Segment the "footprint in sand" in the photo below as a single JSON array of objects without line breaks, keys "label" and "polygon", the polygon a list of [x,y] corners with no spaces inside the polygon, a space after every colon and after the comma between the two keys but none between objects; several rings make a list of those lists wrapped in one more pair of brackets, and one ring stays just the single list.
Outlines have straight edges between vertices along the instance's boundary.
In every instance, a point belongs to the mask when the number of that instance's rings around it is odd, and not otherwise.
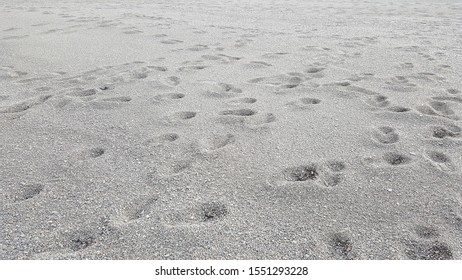
[{"label": "footprint in sand", "polygon": [[45,189],[44,185],[36,183],[32,184],[27,184],[18,186],[10,196],[12,202],[20,202],[28,200],[33,198],[39,195]]},{"label": "footprint in sand", "polygon": [[437,229],[433,227],[429,226],[419,225],[417,225],[414,229],[415,234],[420,238],[425,239],[431,239],[438,238],[440,235]]},{"label": "footprint in sand", "polygon": [[408,156],[398,152],[388,152],[383,155],[383,160],[388,164],[392,166],[399,166],[408,164],[412,162],[412,161],[411,157]]},{"label": "footprint in sand", "polygon": [[183,66],[178,68],[178,71],[183,72],[191,72],[201,70],[203,70],[210,67],[211,66],[203,65],[192,65],[190,66]]},{"label": "footprint in sand", "polygon": [[327,86],[342,87],[347,87],[351,86],[351,83],[347,81],[338,81],[340,82],[335,82],[331,83],[323,84],[323,86]]},{"label": "footprint in sand", "polygon": [[101,157],[106,153],[106,149],[102,147],[98,146],[94,147],[77,151],[76,151],[74,155],[76,160],[82,161],[93,160],[97,158]]},{"label": "footprint in sand", "polygon": [[243,67],[249,69],[262,69],[267,68],[272,66],[273,65],[264,61],[251,61],[248,63],[243,64]]},{"label": "footprint in sand", "polygon": [[88,230],[77,230],[70,234],[69,235],[67,242],[67,247],[73,251],[78,251],[83,250],[93,245],[96,241],[96,237],[94,233]]},{"label": "footprint in sand", "polygon": [[284,89],[288,89],[298,87],[305,79],[297,75],[283,74],[278,75],[265,77],[263,77],[255,78],[247,81],[248,83],[255,84],[260,84],[272,86],[278,86]]},{"label": "footprint in sand", "polygon": [[436,97],[432,97],[433,100],[441,101],[445,101],[458,103],[462,103],[462,97],[456,96],[438,96]]},{"label": "footprint in sand", "polygon": [[62,236],[62,240],[57,249],[60,250],[64,247],[74,252],[82,251],[92,246],[98,242],[107,238],[113,238],[115,237],[120,238],[121,234],[119,230],[109,224],[110,222],[108,218],[103,217],[98,224],[93,226],[90,228],[80,228],[76,230],[69,232],[66,231]]},{"label": "footprint in sand", "polygon": [[130,34],[128,35],[135,34],[143,33],[143,31],[135,29],[131,29],[133,30],[129,30],[122,32],[125,34]]},{"label": "footprint in sand", "polygon": [[282,58],[282,57],[287,55],[289,53],[283,52],[277,52],[273,53],[267,53],[262,55],[263,58],[277,59]]},{"label": "footprint in sand", "polygon": [[344,162],[336,160],[330,160],[325,163],[325,169],[324,167],[321,173],[321,180],[325,186],[329,187],[333,187],[338,185],[342,182],[344,178],[343,171],[345,170],[346,166]]},{"label": "footprint in sand", "polygon": [[312,182],[319,186],[320,185],[327,187],[333,187],[339,185],[343,179],[343,172],[347,165],[343,162],[338,160],[329,160],[323,164],[313,163],[308,163],[303,165],[288,167],[283,169],[280,174],[277,174],[269,178],[268,183],[273,186],[279,187],[288,186],[292,183],[305,185],[305,182]]},{"label": "footprint in sand", "polygon": [[192,119],[196,117],[197,113],[192,111],[179,111],[181,112],[177,112],[171,115],[170,114],[170,119],[175,120],[188,120]]},{"label": "footprint in sand", "polygon": [[172,92],[168,93],[162,94],[157,95],[152,98],[152,103],[156,104],[159,103],[177,100],[182,99],[185,97],[185,94],[177,92]]},{"label": "footprint in sand", "polygon": [[171,226],[188,226],[192,225],[199,224],[207,225],[225,219],[229,214],[229,210],[227,205],[222,202],[218,201],[212,201],[210,202],[200,203],[191,207],[179,210],[175,210],[170,213],[168,213],[163,217],[163,221],[166,225]]},{"label": "footprint in sand", "polygon": [[430,150],[425,152],[424,157],[435,167],[440,170],[444,172],[448,172],[455,171],[456,169],[454,164],[449,156],[441,152],[432,150]]},{"label": "footprint in sand", "polygon": [[242,93],[242,90],[230,84],[226,83],[214,83],[210,84],[206,83],[208,84],[203,84],[209,89],[205,89],[201,94],[208,98],[230,98],[235,97],[241,93]]},{"label": "footprint in sand", "polygon": [[390,103],[387,97],[383,95],[377,95],[372,97],[371,97],[366,100],[366,103],[371,106],[378,108],[382,108],[387,107]]},{"label": "footprint in sand", "polygon": [[453,115],[454,113],[454,112],[449,106],[447,103],[440,101],[430,101],[429,104],[431,108],[440,114],[445,115]]},{"label": "footprint in sand", "polygon": [[222,60],[222,58],[220,56],[216,55],[202,55],[201,58],[205,60],[209,60],[213,61]]},{"label": "footprint in sand", "polygon": [[187,48],[187,50],[192,51],[204,51],[209,49],[208,45],[204,45],[199,44],[195,45],[191,47]]},{"label": "footprint in sand", "polygon": [[160,41],[160,43],[170,45],[176,44],[183,43],[183,41],[174,39],[166,39],[168,40],[164,40]]},{"label": "footprint in sand", "polygon": [[257,111],[253,110],[254,109],[243,108],[241,109],[234,109],[226,110],[219,112],[220,115],[229,116],[233,116],[248,117],[257,114]]},{"label": "footprint in sand", "polygon": [[442,125],[436,126],[431,126],[429,129],[430,133],[432,137],[440,139],[447,138],[457,138],[461,136],[462,130],[459,126],[451,124],[447,124],[443,126]]},{"label": "footprint in sand", "polygon": [[168,71],[168,68],[164,66],[147,66],[147,68],[157,71],[161,72],[165,72]]},{"label": "footprint in sand", "polygon": [[133,99],[131,97],[127,96],[119,96],[115,97],[113,97],[103,98],[96,101],[113,102],[129,102]]},{"label": "footprint in sand", "polygon": [[0,78],[17,78],[22,77],[28,75],[28,72],[13,70],[15,68],[11,66],[3,66],[1,67],[0,68]]},{"label": "footprint in sand", "polygon": [[396,132],[394,128],[387,126],[380,126],[373,130],[372,135],[373,140],[374,140],[379,143],[384,144],[391,144],[395,143],[399,141],[399,136]]},{"label": "footprint in sand", "polygon": [[96,148],[92,148],[88,150],[88,156],[91,158],[96,158],[101,156],[105,153],[105,149],[100,147],[94,147]]},{"label": "footprint in sand", "polygon": [[170,175],[178,174],[192,167],[193,165],[193,161],[188,159],[184,160],[178,160],[173,163],[170,167]]},{"label": "footprint in sand", "polygon": [[412,109],[406,107],[400,106],[398,106],[394,105],[396,106],[391,106],[386,109],[392,112],[401,113],[408,112]]},{"label": "footprint in sand", "polygon": [[321,100],[316,98],[311,98],[306,97],[298,99],[298,100],[287,103],[286,105],[294,107],[298,109],[308,109],[313,108],[313,105],[316,105],[321,103]]},{"label": "footprint in sand", "polygon": [[405,250],[405,254],[409,259],[414,260],[448,260],[453,259],[453,255],[452,250],[446,243],[440,241],[430,240],[412,240],[405,243],[406,248]]},{"label": "footprint in sand", "polygon": [[158,200],[158,196],[146,195],[137,198],[129,202],[124,208],[122,212],[120,217],[118,218],[121,222],[125,223],[129,222],[148,217],[152,206]]},{"label": "footprint in sand", "polygon": [[148,76],[149,75],[147,71],[133,71],[132,74],[132,78],[136,79],[137,80],[146,79]]},{"label": "footprint in sand", "polygon": [[257,100],[256,98],[248,97],[241,97],[243,98],[238,98],[230,100],[229,103],[230,104],[237,105],[248,104],[252,104],[257,102]]},{"label": "footprint in sand", "polygon": [[419,112],[426,115],[432,116],[443,117],[455,120],[459,120],[459,117],[455,115],[454,111],[452,110],[448,104],[442,101],[430,101],[425,105],[421,105],[416,108],[418,112]]},{"label": "footprint in sand", "polygon": [[456,203],[452,203],[448,205],[445,205],[442,212],[443,213],[443,217],[451,228],[453,228],[459,232],[462,233],[462,200],[459,198],[454,201]]},{"label": "footprint in sand", "polygon": [[0,107],[0,114],[9,114],[22,113],[31,108],[38,105],[42,104],[53,96],[49,95],[41,95],[41,96],[29,99],[25,101],[11,105],[2,107]]},{"label": "footprint in sand", "polygon": [[[315,74],[320,73],[326,69],[323,67],[310,67],[304,71],[305,73],[310,74]],[[322,77],[321,75],[320,77]]]},{"label": "footprint in sand", "polygon": [[38,92],[45,92],[49,91],[53,89],[52,87],[45,86],[36,88],[34,89]]},{"label": "footprint in sand", "polygon": [[461,91],[457,89],[453,88],[449,88],[445,90],[450,94],[454,94],[452,95],[459,94],[460,94]]},{"label": "footprint in sand", "polygon": [[177,133],[165,133],[153,138],[151,138],[145,141],[145,144],[148,145],[158,146],[163,145],[177,141],[180,137]]},{"label": "footprint in sand", "polygon": [[[166,158],[163,162],[159,164],[155,167],[153,175],[162,178],[169,178],[182,175],[184,173],[188,173],[194,166],[198,159],[198,157],[190,156],[184,156],[182,159],[180,154],[180,158],[175,160],[171,160],[170,158]],[[162,147],[165,148],[170,148],[165,145],[158,145],[154,147],[160,148]]]},{"label": "footprint in sand", "polygon": [[116,109],[120,108],[132,100],[132,98],[128,96],[118,96],[114,97],[110,97],[98,99],[94,99],[90,101],[90,104],[93,108],[103,110],[107,110]]},{"label": "footprint in sand", "polygon": [[227,133],[229,134],[212,134],[201,140],[201,146],[203,150],[208,151],[214,151],[222,148],[231,144],[235,142],[235,137],[233,134]]},{"label": "footprint in sand", "polygon": [[398,92],[412,92],[417,90],[417,85],[413,83],[411,83],[407,77],[403,76],[396,76],[388,79],[385,83],[387,85],[383,86],[387,89]]},{"label": "footprint in sand", "polygon": [[176,76],[170,76],[165,79],[165,80],[167,84],[174,86],[176,86],[180,84],[180,78]]},{"label": "footprint in sand", "polygon": [[77,97],[86,97],[96,95],[98,91],[95,89],[94,88],[90,89],[85,89],[75,88],[77,89],[73,89],[66,95]]},{"label": "footprint in sand", "polygon": [[251,129],[255,129],[264,128],[264,125],[271,123],[276,121],[276,116],[272,113],[259,112],[255,110],[247,108],[242,108],[238,109],[230,109],[221,111],[218,113],[220,116],[217,121],[223,124],[235,126],[236,125],[240,126],[243,125]]},{"label": "footprint in sand", "polygon": [[354,252],[353,242],[352,242],[350,237],[348,233],[342,232],[338,232],[333,234],[332,233],[331,238],[329,243],[331,250],[331,252],[336,259],[351,260],[358,258]]}]

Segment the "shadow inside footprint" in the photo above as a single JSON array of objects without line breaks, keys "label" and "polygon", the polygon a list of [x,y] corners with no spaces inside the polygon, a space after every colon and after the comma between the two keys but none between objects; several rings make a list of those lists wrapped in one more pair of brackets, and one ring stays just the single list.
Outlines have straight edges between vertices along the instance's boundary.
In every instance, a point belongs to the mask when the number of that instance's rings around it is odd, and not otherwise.
[{"label": "shadow inside footprint", "polygon": [[460,92],[460,90],[452,88],[450,88],[446,90],[448,93],[453,94],[459,94]]},{"label": "shadow inside footprint", "polygon": [[311,105],[312,104],[317,104],[321,103],[321,100],[314,98],[301,98],[300,101],[303,104]]},{"label": "shadow inside footprint", "polygon": [[298,181],[298,182],[302,181],[313,180],[317,178],[318,177],[317,166],[313,164],[308,164],[310,165],[305,165],[294,167],[286,168],[283,172],[283,176],[286,181]]},{"label": "shadow inside footprint", "polygon": [[410,259],[415,260],[446,260],[453,259],[453,255],[451,250],[448,245],[439,241],[429,242],[431,243],[421,242],[414,242],[408,246],[408,248],[405,253]]},{"label": "shadow inside footprint", "polygon": [[390,103],[387,97],[380,94],[370,98],[365,102],[368,104],[372,106],[380,108],[387,107]]},{"label": "shadow inside footprint", "polygon": [[195,117],[198,114],[195,112],[188,111],[184,111],[182,112],[178,112],[173,115],[173,117],[178,119],[185,120],[191,119]]},{"label": "shadow inside footprint", "polygon": [[179,93],[171,93],[167,95],[168,98],[173,99],[181,99],[185,97],[185,94]]},{"label": "shadow inside footprint", "polygon": [[437,127],[432,127],[432,136],[436,138],[455,137],[459,136],[461,132],[461,130],[459,127],[453,126],[452,129],[450,129],[440,126],[435,126]]},{"label": "shadow inside footprint", "polygon": [[220,202],[208,202],[201,205],[200,206],[201,215],[202,219],[201,218],[202,222],[209,222],[215,220],[220,219],[228,215],[228,211],[227,206]]},{"label": "shadow inside footprint", "polygon": [[166,142],[173,142],[179,139],[179,135],[175,133],[167,133],[159,136],[159,141],[163,143]]},{"label": "shadow inside footprint", "polygon": [[401,165],[410,163],[411,161],[410,157],[406,156],[405,155],[393,152],[389,152],[389,153],[384,154],[383,159],[389,164],[394,166],[397,165]]},{"label": "shadow inside footprint", "polygon": [[411,110],[410,108],[398,106],[392,106],[387,109],[393,112],[399,112],[397,113],[407,112]]},{"label": "shadow inside footprint", "polygon": [[344,233],[334,233],[332,237],[330,245],[335,256],[341,259],[348,260],[352,260],[354,257],[352,253],[353,245],[350,238]]},{"label": "shadow inside footprint", "polygon": [[223,115],[241,116],[251,116],[256,114],[257,113],[255,110],[249,109],[236,109],[234,110],[229,110],[221,111],[220,114]]},{"label": "shadow inside footprint", "polygon": [[439,237],[439,233],[438,232],[435,228],[431,227],[418,225],[418,226],[415,227],[415,231],[417,235],[421,238],[428,239]]},{"label": "shadow inside footprint", "polygon": [[181,99],[185,97],[185,94],[181,93],[173,92],[170,93],[160,94],[153,97],[152,102],[154,103],[158,103],[165,102],[170,100],[174,100]]},{"label": "shadow inside footprint", "polygon": [[38,195],[44,190],[44,186],[41,184],[29,184],[27,185],[21,186],[19,190],[13,195],[13,201],[16,202],[27,200],[32,198]]},{"label": "shadow inside footprint", "polygon": [[326,68],[316,67],[311,67],[305,70],[305,72],[309,74],[319,73],[320,72],[324,70]]},{"label": "shadow inside footprint", "polygon": [[133,99],[131,97],[125,96],[120,96],[118,97],[111,97],[102,99],[102,101],[111,102],[129,102]]},{"label": "shadow inside footprint", "polygon": [[257,99],[249,97],[245,97],[236,99],[230,101],[230,103],[237,104],[251,104],[257,102]]},{"label": "shadow inside footprint", "polygon": [[71,250],[76,251],[82,250],[90,246],[95,243],[96,239],[93,234],[89,231],[84,230],[80,230],[71,234],[71,235],[68,241],[68,246]]},{"label": "shadow inside footprint", "polygon": [[92,158],[96,158],[103,155],[105,153],[105,149],[98,147],[94,148],[93,148],[89,150],[89,156]]},{"label": "shadow inside footprint", "polygon": [[427,154],[431,160],[432,160],[438,163],[445,163],[450,162],[450,161],[449,157],[444,154],[440,152],[432,151],[428,151]]}]

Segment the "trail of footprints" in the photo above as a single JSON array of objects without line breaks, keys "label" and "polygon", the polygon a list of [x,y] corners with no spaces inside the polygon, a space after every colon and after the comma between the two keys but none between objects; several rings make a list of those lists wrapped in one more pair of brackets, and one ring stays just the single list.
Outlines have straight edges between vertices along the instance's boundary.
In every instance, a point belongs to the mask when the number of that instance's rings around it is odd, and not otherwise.
[{"label": "trail of footprints", "polygon": [[[446,172],[455,171],[456,169],[449,156],[442,152],[434,150],[427,150],[423,153],[423,157],[435,167],[440,170]],[[382,126],[374,129],[372,132],[372,139],[377,143],[388,146],[399,142],[400,137],[396,130],[388,126]],[[382,159],[384,162],[392,166],[399,166],[408,164],[414,161],[414,157],[410,155],[396,151],[388,151],[383,154]],[[440,126],[431,128],[432,137],[438,139],[444,138],[450,136],[455,136],[454,132]]]},{"label": "trail of footprints", "polygon": [[[147,218],[151,214],[160,215],[163,223],[172,227],[196,225],[210,225],[226,218],[232,212],[226,203],[219,201],[200,202],[185,208],[159,213],[152,211],[159,198],[159,196],[145,195],[129,202],[114,218],[115,228],[106,222],[97,230],[78,230],[67,236],[67,248],[76,252],[90,247],[109,231],[117,231],[117,226],[123,226],[141,219]],[[268,180],[269,184],[277,187],[314,186],[329,188],[342,187],[348,169],[345,161],[331,160],[321,163],[311,162],[283,168],[279,173]],[[202,95],[208,98],[225,98],[230,108],[216,112],[216,117],[223,118],[225,123],[246,122],[253,125],[267,124],[276,121],[276,117],[271,113],[259,112],[250,106],[258,102],[257,98],[242,96],[243,90],[227,83],[216,83],[216,88],[203,91]],[[63,78],[61,82],[78,86],[69,88],[64,94],[72,98],[86,98],[93,103],[126,103],[132,101],[131,96],[104,96],[99,94],[113,90],[118,82],[147,79],[150,71],[167,72],[168,68],[161,66],[146,66],[133,71],[125,71],[113,76],[99,87],[89,88],[79,86],[94,78],[91,72],[78,77]],[[441,236],[436,229],[417,225],[415,232],[418,238],[406,244],[405,255],[411,259],[452,259],[453,255],[449,246],[437,239]],[[247,83],[277,87],[277,91],[303,87],[306,81],[324,77],[325,66],[311,66],[302,73],[292,72],[273,76],[250,79]],[[459,120],[450,104],[455,103],[462,103],[458,89],[450,88],[445,91],[452,96],[436,97],[424,104],[415,108],[417,112],[428,116]],[[376,110],[385,110],[397,113],[413,111],[409,108],[392,104],[387,96],[352,86],[348,80],[324,85],[329,86],[342,87],[365,94],[365,103]],[[331,234],[328,244],[333,256],[340,259],[354,259],[358,257],[355,253],[354,244],[349,234],[342,232]],[[199,142],[204,152],[216,152],[238,141],[232,133],[210,135]],[[398,131],[390,126],[380,126],[372,129],[372,140],[386,147],[397,146],[401,139]],[[162,81],[176,90],[154,96],[151,103],[177,102],[187,97],[184,93],[176,91],[182,80],[179,76],[169,75]],[[450,157],[441,151],[426,150],[422,156],[436,168],[444,172],[454,171],[456,169]],[[53,95],[42,95],[14,104],[0,107],[0,113],[5,114],[21,113],[50,99]],[[41,184],[22,185],[11,197],[12,203],[23,203],[40,196],[46,188]],[[455,125],[429,126],[431,137],[437,140],[461,138],[462,129]],[[394,150],[382,153],[381,160],[389,166],[401,166],[413,163],[415,157]],[[182,136],[174,132],[166,132],[145,141],[146,146],[159,147],[173,144],[181,140]],[[178,111],[166,116],[165,120],[170,124],[187,123],[201,117],[200,111]],[[406,92],[414,90],[416,85],[403,76],[396,76],[387,81],[388,87],[396,91]],[[302,109],[310,109],[323,102],[320,98],[304,97],[286,104]],[[172,172],[167,176],[175,176],[192,167],[190,160],[179,161],[172,163]],[[90,160],[96,160],[107,152],[103,147],[95,147],[85,151],[83,157]],[[228,63],[242,59],[223,55],[201,55],[204,60]],[[252,61],[244,64],[245,68],[257,69],[270,67],[273,65],[265,61]],[[208,65],[186,65],[178,68],[178,72],[201,71],[211,66]],[[28,73],[8,69],[6,76],[19,79]],[[198,52],[207,50],[209,46],[197,45],[188,48],[189,51]],[[168,45],[182,44],[182,40],[166,39],[159,42]],[[263,58],[277,58],[286,54],[277,53],[264,55]],[[105,69],[96,69],[94,74],[110,71],[112,67]],[[52,87],[39,87],[37,91],[49,91]],[[16,82],[25,83],[35,82],[30,79],[24,79]],[[9,96],[0,96],[0,101],[8,100]],[[238,42],[237,48],[245,46],[244,42]],[[402,67],[411,68],[408,63]],[[136,33],[127,30],[126,34]],[[132,63],[131,66],[142,63]]]}]

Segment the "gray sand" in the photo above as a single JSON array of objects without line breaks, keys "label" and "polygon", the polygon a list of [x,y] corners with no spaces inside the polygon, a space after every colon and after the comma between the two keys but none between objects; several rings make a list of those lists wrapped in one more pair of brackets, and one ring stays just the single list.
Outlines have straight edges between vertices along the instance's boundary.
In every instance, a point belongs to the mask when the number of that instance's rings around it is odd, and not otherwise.
[{"label": "gray sand", "polygon": [[393,1],[216,0],[210,1],[165,0],[161,1],[84,0],[0,1],[0,259],[462,259],[462,82],[462,2],[449,0]]}]

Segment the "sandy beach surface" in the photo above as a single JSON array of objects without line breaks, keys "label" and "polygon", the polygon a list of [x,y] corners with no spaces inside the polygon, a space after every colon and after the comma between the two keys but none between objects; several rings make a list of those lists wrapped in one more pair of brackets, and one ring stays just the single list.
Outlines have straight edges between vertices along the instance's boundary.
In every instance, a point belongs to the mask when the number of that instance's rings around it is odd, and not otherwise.
[{"label": "sandy beach surface", "polygon": [[0,1],[0,259],[462,259],[462,2],[446,0],[396,1],[321,0],[201,0],[129,0]]}]

